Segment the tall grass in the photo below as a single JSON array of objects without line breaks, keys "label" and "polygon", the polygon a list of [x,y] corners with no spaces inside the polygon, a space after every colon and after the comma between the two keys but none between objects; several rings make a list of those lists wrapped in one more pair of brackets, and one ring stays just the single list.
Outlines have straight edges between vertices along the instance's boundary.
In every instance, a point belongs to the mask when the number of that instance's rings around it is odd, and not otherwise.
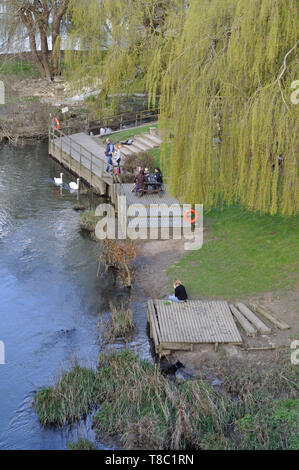
[{"label": "tall grass", "polygon": [[[196,450],[197,449],[299,449],[299,411],[298,388],[299,371],[297,366],[291,365],[286,355],[278,367],[260,372],[253,368],[237,370],[233,372],[223,364],[219,364],[219,371],[223,376],[223,391],[217,392],[204,380],[189,380],[179,386],[162,374],[158,366],[140,359],[135,353],[126,350],[120,353],[104,354],[100,355],[97,375],[88,376],[92,381],[87,380],[87,390],[83,392],[84,405],[73,397],[75,389],[83,390],[77,381],[81,377],[78,369],[75,374],[69,373],[62,377],[55,388],[44,398],[40,391],[36,397],[35,404],[43,423],[64,425],[77,419],[94,405],[99,408],[93,419],[93,424],[98,437],[120,435],[124,448]],[[88,373],[84,368],[83,377]]]},{"label": "tall grass", "polygon": [[109,341],[112,341],[120,338],[128,340],[134,331],[135,325],[133,318],[133,313],[131,309],[126,307],[122,305],[119,308],[115,307],[110,301],[110,308],[111,314],[109,319],[106,325],[106,329],[105,336]]}]

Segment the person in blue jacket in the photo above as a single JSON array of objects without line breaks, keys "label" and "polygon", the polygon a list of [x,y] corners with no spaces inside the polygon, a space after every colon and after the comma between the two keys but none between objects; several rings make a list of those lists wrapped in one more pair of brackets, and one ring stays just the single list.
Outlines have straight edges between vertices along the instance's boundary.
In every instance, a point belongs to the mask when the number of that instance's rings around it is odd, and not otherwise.
[{"label": "person in blue jacket", "polygon": [[107,158],[107,162],[108,164],[106,170],[108,173],[111,169],[113,164],[112,160],[112,156],[114,152],[114,145],[108,137],[106,140],[106,149],[105,154]]}]

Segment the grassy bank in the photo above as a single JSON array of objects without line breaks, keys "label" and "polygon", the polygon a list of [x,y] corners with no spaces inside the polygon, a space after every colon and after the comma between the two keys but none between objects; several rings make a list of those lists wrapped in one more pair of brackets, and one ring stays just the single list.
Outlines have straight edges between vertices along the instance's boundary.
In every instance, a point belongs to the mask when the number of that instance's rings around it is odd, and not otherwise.
[{"label": "grassy bank", "polygon": [[196,296],[230,298],[278,289],[286,290],[291,288],[298,279],[298,259],[299,249],[298,226],[299,218],[284,218],[276,216],[262,215],[246,211],[240,208],[235,207],[222,210],[213,210],[205,215],[204,225],[210,229],[206,242],[200,250],[191,252],[169,268],[168,273],[170,277],[177,276],[182,279],[190,294]]},{"label": "grassy bank", "polygon": [[217,392],[204,380],[190,380],[178,385],[168,380],[155,365],[141,359],[130,351],[101,355],[97,372],[89,371],[75,366],[73,370],[65,374],[54,387],[40,390],[35,397],[35,406],[42,425],[56,424],[61,426],[85,416],[92,407],[99,407],[93,419],[93,425],[99,438],[117,435],[121,437],[124,448],[163,449],[299,449],[299,409],[298,390],[299,368],[290,364],[289,351],[280,350],[279,359],[274,368],[260,372],[252,368],[236,368],[230,369],[228,364],[219,360],[217,366],[223,382],[222,393]]},{"label": "grassy bank", "polygon": [[133,137],[139,135],[143,133],[147,133],[149,132],[151,127],[157,127],[157,124],[150,124],[150,125],[138,127],[139,128],[134,128],[121,131],[113,133],[111,136],[111,140],[115,143],[119,143],[120,141],[124,141]]},{"label": "grassy bank", "polygon": [[3,56],[0,60],[0,77],[5,77],[14,76],[20,79],[35,79],[40,77],[40,75],[37,66],[31,61],[25,58],[18,58],[14,56],[11,57],[7,56]]}]

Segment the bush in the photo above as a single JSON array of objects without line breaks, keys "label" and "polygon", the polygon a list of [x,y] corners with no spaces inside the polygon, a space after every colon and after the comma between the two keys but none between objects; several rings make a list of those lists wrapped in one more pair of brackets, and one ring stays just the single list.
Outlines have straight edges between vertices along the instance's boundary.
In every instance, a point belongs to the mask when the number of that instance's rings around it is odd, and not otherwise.
[{"label": "bush", "polygon": [[154,168],[155,164],[155,159],[153,155],[148,152],[144,152],[137,155],[135,154],[130,155],[125,158],[125,161],[123,166],[124,172],[130,173],[133,174],[135,173],[137,167],[139,166],[143,168],[148,168],[151,172]]}]

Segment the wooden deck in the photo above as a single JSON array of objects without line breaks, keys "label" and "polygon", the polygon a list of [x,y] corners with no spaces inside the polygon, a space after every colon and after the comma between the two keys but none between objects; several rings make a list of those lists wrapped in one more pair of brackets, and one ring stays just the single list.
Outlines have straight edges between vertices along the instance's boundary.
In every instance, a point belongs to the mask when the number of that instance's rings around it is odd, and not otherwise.
[{"label": "wooden deck", "polygon": [[100,141],[98,143],[91,137],[84,133],[78,133],[67,136],[56,129],[51,128],[49,138],[49,154],[58,161],[66,168],[73,173],[84,180],[99,193],[103,195],[107,193],[107,186],[114,186],[113,177],[105,170],[107,165],[106,158],[104,154],[105,148]]},{"label": "wooden deck", "polygon": [[[128,220],[128,226],[134,227],[136,217],[140,218],[139,228],[148,228],[148,227],[160,229],[169,228],[176,232],[181,230],[184,227],[190,227],[190,223],[186,222],[183,216],[182,206],[178,200],[170,196],[167,192],[167,186],[164,194],[151,193],[146,194],[139,198],[131,190],[133,184],[124,184],[110,173],[106,172],[107,162],[105,154],[105,146],[102,138],[88,135],[84,133],[79,133],[70,135],[66,135],[61,131],[51,126],[49,133],[49,154],[68,170],[79,177],[93,188],[99,194],[109,196],[112,203],[118,210],[118,196],[125,196]],[[136,137],[136,141],[140,145],[146,142],[152,148],[160,144],[162,140],[157,136],[145,133]],[[176,205],[176,208],[170,215],[169,208]],[[138,205],[141,210],[138,214]],[[143,151],[140,147],[139,151]]]},{"label": "wooden deck", "polygon": [[175,350],[181,350],[192,351],[195,344],[201,344],[205,343],[216,344],[225,343],[238,344],[242,344],[242,339],[234,320],[227,302],[223,301],[190,301],[183,303],[168,302],[164,300],[149,300],[147,305],[148,309],[148,319],[150,326],[150,335],[154,342],[156,353],[161,356],[169,354]]}]

